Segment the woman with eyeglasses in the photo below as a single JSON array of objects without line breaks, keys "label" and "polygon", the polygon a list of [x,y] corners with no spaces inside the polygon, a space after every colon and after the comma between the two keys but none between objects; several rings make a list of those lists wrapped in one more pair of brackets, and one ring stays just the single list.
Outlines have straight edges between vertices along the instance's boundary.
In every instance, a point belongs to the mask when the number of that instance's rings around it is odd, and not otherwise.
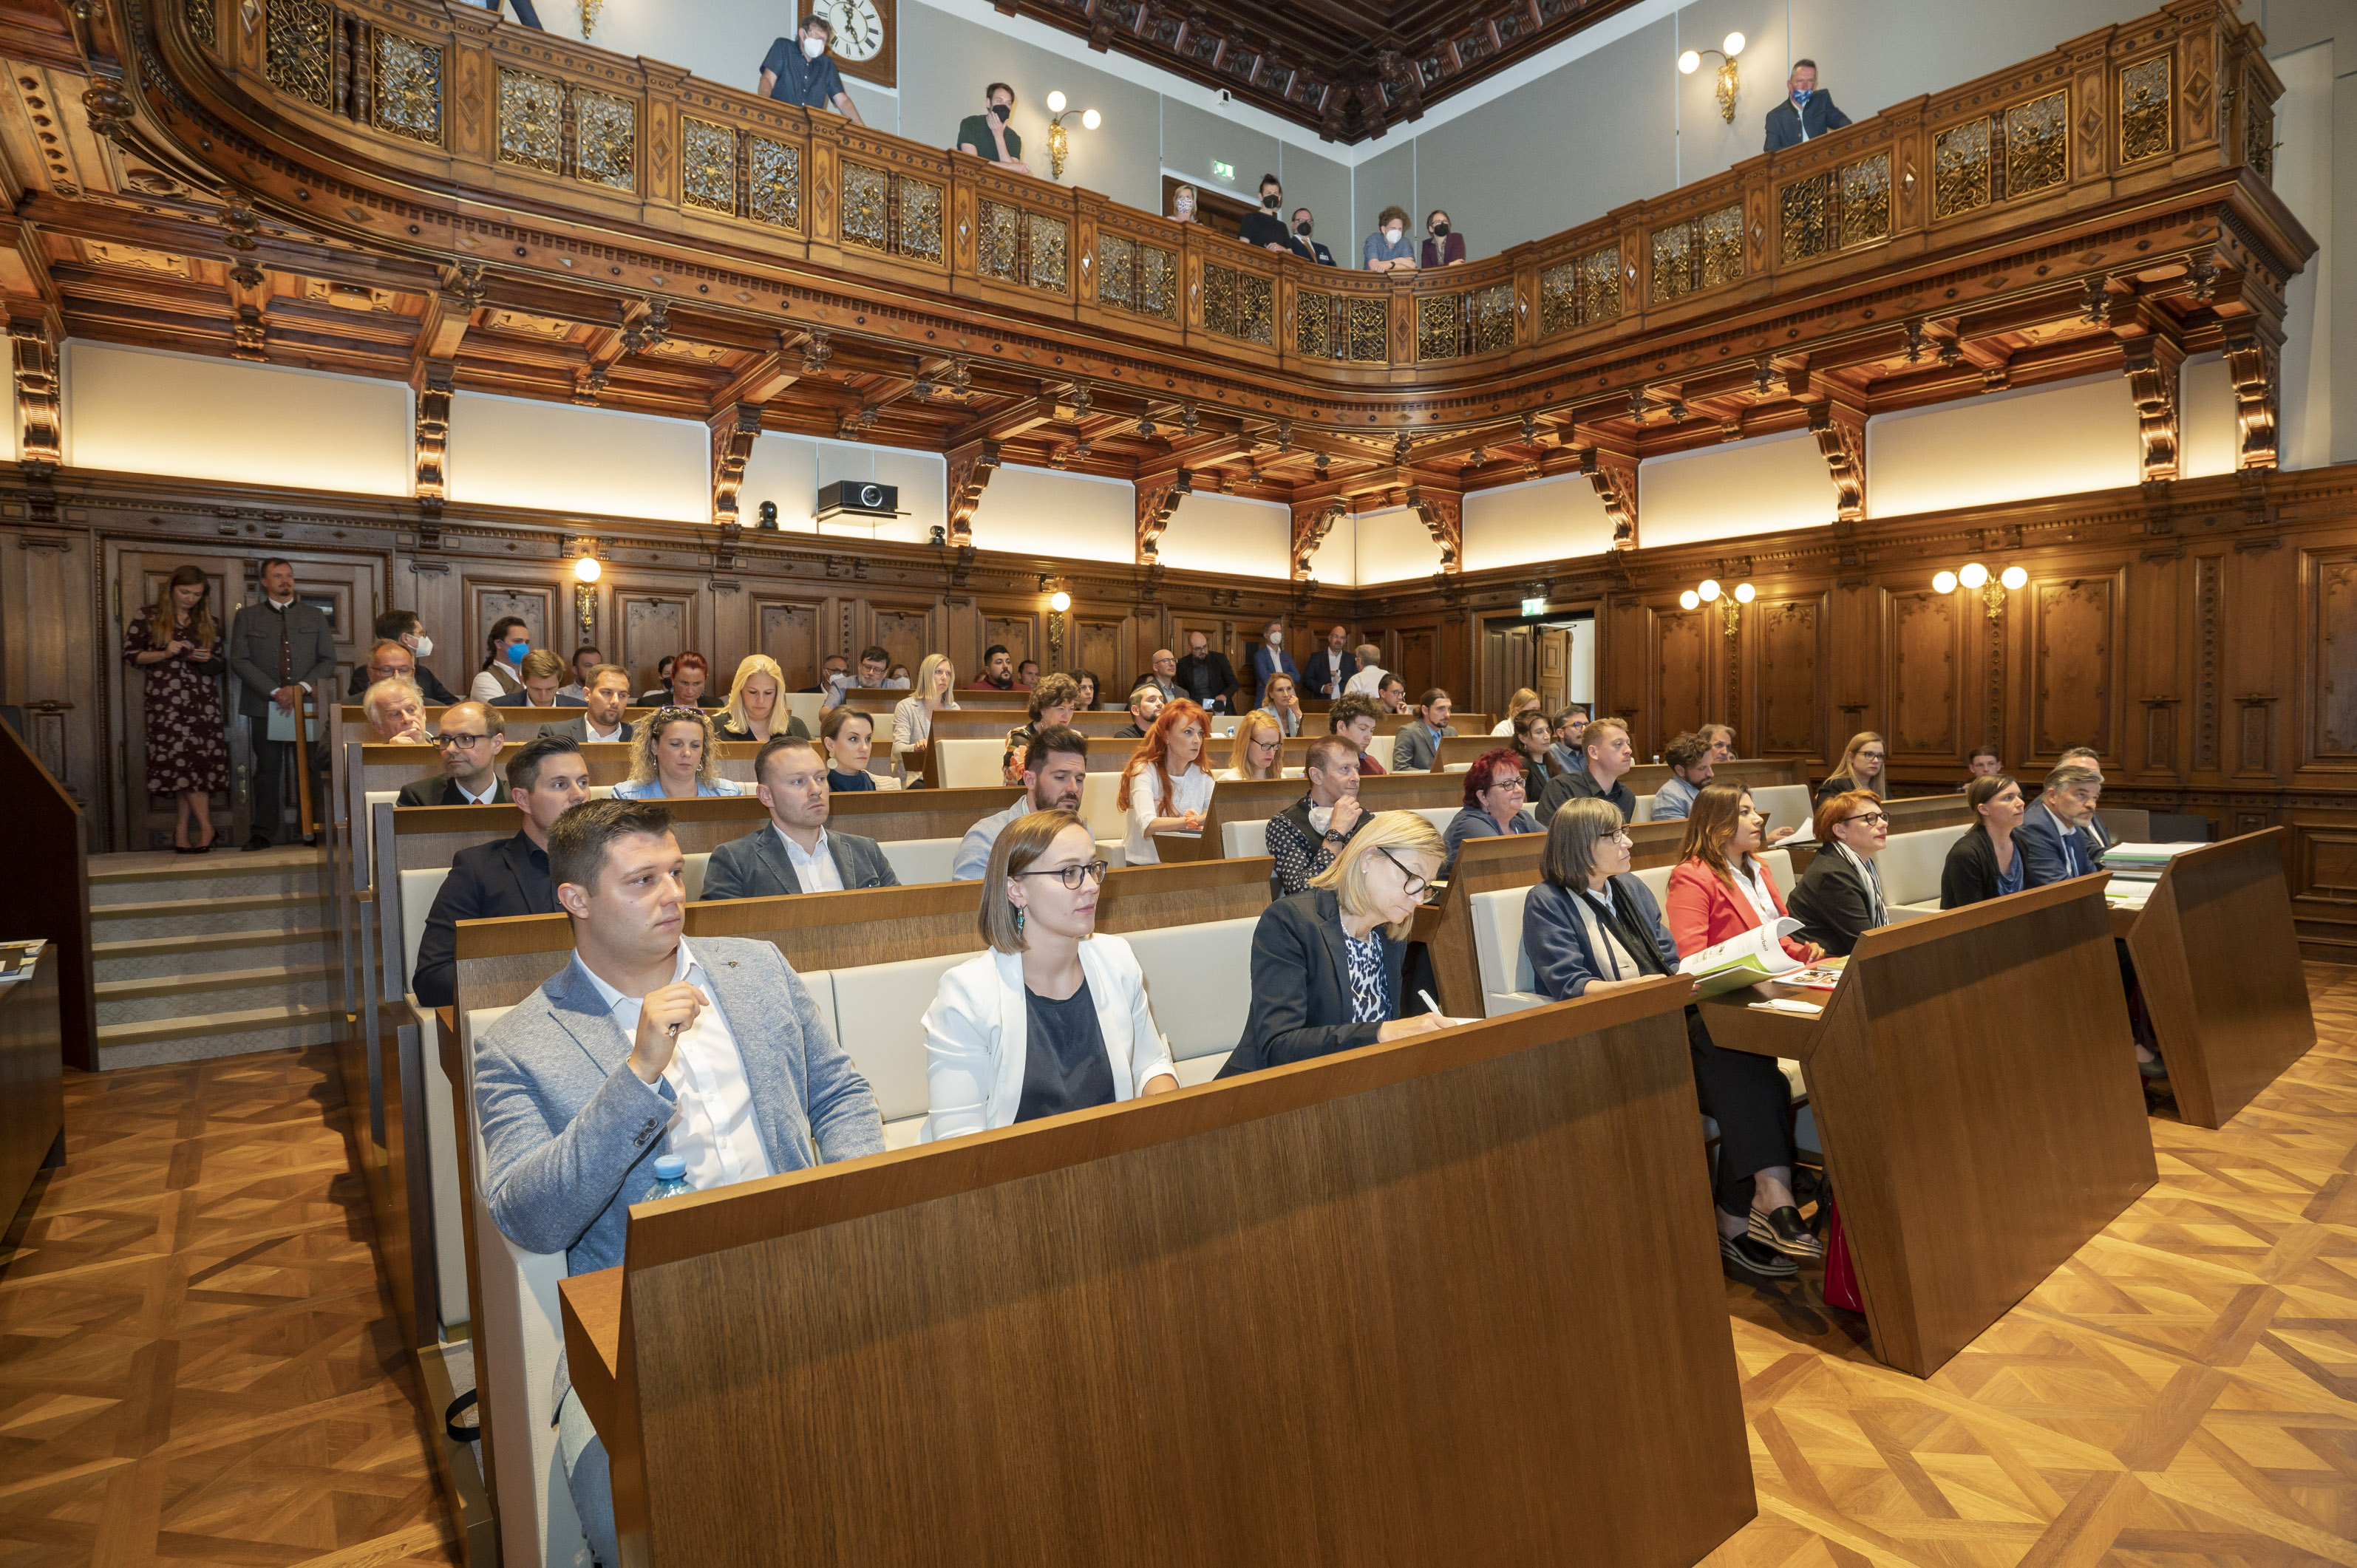
[{"label": "woman with eyeglasses", "polygon": [[1412,811],[1380,812],[1365,821],[1302,892],[1272,902],[1257,922],[1251,961],[1252,1001],[1243,1037],[1218,1076],[1222,1079],[1422,1033],[1455,1022],[1421,1010],[1421,1000],[1405,990],[1404,972],[1408,937],[1417,910],[1446,854],[1442,837],[1425,818]]},{"label": "woman with eyeglasses", "polygon": [[629,780],[613,788],[613,798],[623,800],[682,799],[714,796],[727,797],[748,793],[739,785],[720,776],[712,721],[702,709],[674,706],[660,709],[637,729],[631,754],[631,772]]},{"label": "woman with eyeglasses", "polygon": [[1254,709],[1244,715],[1235,725],[1229,767],[1215,776],[1214,782],[1263,780],[1281,778],[1280,761],[1285,736],[1276,715],[1265,709]]},{"label": "woman with eyeglasses", "polygon": [[1802,936],[1833,955],[1848,957],[1864,932],[1888,923],[1889,918],[1879,872],[1874,863],[1889,838],[1889,820],[1879,798],[1868,790],[1841,791],[1819,803],[1813,814],[1813,832],[1821,847],[1788,900],[1792,916],[1803,921]]},{"label": "woman with eyeglasses", "polygon": [[1088,828],[1074,812],[1051,809],[1020,817],[998,834],[985,877],[977,925],[989,950],[946,972],[925,1016],[929,1112],[920,1138],[927,1143],[1178,1089],[1168,1044],[1154,1023],[1139,963],[1124,939],[1093,931],[1105,866]]},{"label": "woman with eyeglasses", "polygon": [[1444,832],[1445,859],[1439,875],[1448,876],[1466,839],[1541,832],[1544,831],[1529,811],[1526,802],[1525,758],[1516,750],[1501,747],[1483,754],[1466,773],[1461,807]]},{"label": "woman with eyeglasses", "polygon": [[1879,798],[1888,798],[1889,790],[1886,774],[1887,746],[1883,737],[1872,732],[1860,732],[1850,738],[1837,768],[1821,785],[1815,796],[1815,804],[1820,807],[1839,794],[1854,791],[1867,791]]}]

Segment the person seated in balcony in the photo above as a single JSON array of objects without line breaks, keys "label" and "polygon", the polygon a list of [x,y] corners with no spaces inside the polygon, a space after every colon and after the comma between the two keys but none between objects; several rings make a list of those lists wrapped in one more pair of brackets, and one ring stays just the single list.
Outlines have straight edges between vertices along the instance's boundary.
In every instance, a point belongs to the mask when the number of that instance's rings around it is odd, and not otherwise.
[{"label": "person seated in balcony", "polygon": [[1416,249],[1405,236],[1408,220],[1405,210],[1396,206],[1383,209],[1376,231],[1368,236],[1361,248],[1365,270],[1381,273],[1400,270],[1415,270],[1416,266]]},{"label": "person seated in balcony", "polygon": [[1332,266],[1338,265],[1327,246],[1314,240],[1314,214],[1308,207],[1294,209],[1292,216],[1292,236],[1289,246],[1295,254],[1320,265]]},{"label": "person seated in balcony", "polygon": [[1850,124],[1852,120],[1835,106],[1829,93],[1817,89],[1817,65],[1813,59],[1803,59],[1796,62],[1788,83],[1788,98],[1769,112],[1766,117],[1765,151],[1771,153],[1798,145]]},{"label": "person seated in balcony", "polygon": [[763,62],[757,90],[761,96],[793,104],[838,112],[854,124],[865,124],[845,88],[836,65],[829,52],[834,28],[824,17],[813,12],[804,17],[793,38],[776,38]]},{"label": "person seated in balcony", "polygon": [[1033,171],[1022,158],[1022,139],[1009,124],[1016,101],[1013,88],[1003,82],[991,82],[985,90],[986,112],[963,119],[957,132],[957,149],[985,158],[1004,169],[1028,175]]},{"label": "person seated in balcony", "polygon": [[1454,230],[1449,215],[1446,209],[1435,209],[1427,218],[1427,236],[1421,246],[1421,265],[1426,269],[1463,264],[1468,261],[1466,240],[1462,232]]},{"label": "person seated in balcony", "polygon": [[1243,243],[1280,253],[1289,252],[1292,249],[1289,234],[1279,214],[1282,201],[1282,186],[1275,174],[1265,174],[1259,187],[1260,208],[1246,214],[1240,222],[1239,238]]},{"label": "person seated in balcony", "polygon": [[1181,183],[1172,191],[1171,220],[1177,222],[1200,225],[1200,194],[1194,186]]}]

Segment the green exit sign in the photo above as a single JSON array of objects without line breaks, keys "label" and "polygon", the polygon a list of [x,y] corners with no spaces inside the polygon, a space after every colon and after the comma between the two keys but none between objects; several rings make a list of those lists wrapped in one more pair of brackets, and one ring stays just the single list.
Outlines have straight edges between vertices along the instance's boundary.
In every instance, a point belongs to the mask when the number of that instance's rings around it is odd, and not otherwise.
[{"label": "green exit sign", "polygon": [[1213,159],[1211,164],[1212,177],[1232,186],[1236,177],[1234,167],[1232,164]]},{"label": "green exit sign", "polygon": [[1525,597],[1522,603],[1522,614],[1527,618],[1544,617],[1547,612],[1548,600],[1544,597]]}]

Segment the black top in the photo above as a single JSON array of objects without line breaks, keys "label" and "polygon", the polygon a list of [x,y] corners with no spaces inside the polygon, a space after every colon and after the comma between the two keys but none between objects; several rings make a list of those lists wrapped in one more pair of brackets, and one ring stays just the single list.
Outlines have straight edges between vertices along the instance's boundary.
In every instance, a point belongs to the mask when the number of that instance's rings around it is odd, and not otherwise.
[{"label": "black top", "polygon": [[[1941,881],[1941,908],[1951,909],[1992,899],[2006,892],[1993,844],[1986,829],[1975,823],[1953,843],[1944,861]],[[2022,848],[2017,838],[2014,844],[2016,892],[2019,889]]]},{"label": "black top", "polygon": [[1860,789],[1883,797],[1885,792],[1878,779],[1877,786],[1862,786],[1847,776],[1835,775],[1823,781],[1813,798],[1813,806],[1821,806],[1839,794]]},{"label": "black top", "polygon": [[1820,846],[1804,874],[1787,898],[1790,914],[1803,922],[1800,939],[1818,944],[1830,955],[1848,957],[1864,933],[1874,927],[1872,892],[1857,865],[1832,845]]},{"label": "black top", "polygon": [[1624,824],[1633,820],[1635,798],[1623,779],[1615,780],[1608,790],[1585,768],[1559,775],[1547,785],[1534,810],[1534,815],[1541,823],[1549,823],[1556,811],[1567,800],[1577,798],[1597,798],[1608,800],[1619,810]]},{"label": "black top", "polygon": [[454,1004],[456,973],[455,927],[458,920],[555,913],[558,909],[545,851],[521,831],[511,838],[458,851],[436,896],[421,936],[411,989],[424,1005],[436,1007]]},{"label": "black top", "polygon": [[[724,716],[714,721],[716,739],[740,742],[757,739],[749,728],[737,726],[731,719]],[[799,716],[790,714],[786,727],[781,733],[773,726],[773,735],[782,733],[791,737],[806,739],[811,738],[808,728]]]},{"label": "black top", "polygon": [[1275,244],[1290,250],[1292,237],[1284,221],[1274,213],[1263,209],[1257,209],[1244,215],[1240,223],[1239,237],[1243,242],[1256,247]]},{"label": "black top", "polygon": [[1086,981],[1070,998],[1056,1002],[1026,989],[1028,1017],[1027,1053],[1022,1091],[1015,1119],[1017,1122],[1114,1102],[1114,1083],[1096,1010]]},{"label": "black top", "polygon": [[1134,722],[1114,732],[1114,738],[1143,739],[1145,731]]},{"label": "black top", "polygon": [[[968,115],[962,121],[952,143],[953,147],[973,146],[980,156],[996,161],[997,144],[991,132],[992,119],[987,113]],[[1009,124],[1005,130],[1004,136],[1007,157],[1020,161],[1022,155],[1022,143],[1018,133]]]},{"label": "black top", "polygon": [[827,781],[831,791],[849,791],[872,790],[877,788],[872,776],[866,772],[850,773],[840,772],[830,766],[827,775]]},{"label": "black top", "polygon": [[[1244,1036],[1217,1076],[1225,1079],[1376,1043],[1383,1020],[1361,1019],[1354,1000],[1351,957],[1334,891],[1313,888],[1271,902],[1256,924],[1251,962],[1252,996]],[[1406,944],[1376,929],[1369,936],[1380,946],[1384,999],[1392,1017],[1422,1012],[1423,1006],[1402,994]]]},{"label": "black top", "polygon": [[1217,704],[1222,704],[1237,692],[1238,683],[1233,669],[1223,653],[1212,650],[1199,660],[1191,653],[1178,659],[1174,682],[1200,705],[1211,711]]},{"label": "black top", "polygon": [[824,52],[813,61],[803,54],[799,38],[789,37],[775,39],[760,69],[776,76],[770,96],[776,101],[814,108],[833,108],[833,99],[845,91],[833,54]]},{"label": "black top", "polygon": [[1328,247],[1313,239],[1306,239],[1297,234],[1288,242],[1297,255],[1321,265],[1333,266],[1337,264]]}]

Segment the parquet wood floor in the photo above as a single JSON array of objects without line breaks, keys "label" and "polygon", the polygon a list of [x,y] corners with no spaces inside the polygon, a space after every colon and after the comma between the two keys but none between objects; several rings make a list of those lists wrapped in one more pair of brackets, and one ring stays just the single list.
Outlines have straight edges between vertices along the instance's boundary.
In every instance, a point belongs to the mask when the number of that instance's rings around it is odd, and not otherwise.
[{"label": "parquet wood floor", "polygon": [[[2156,1119],[2161,1183],[1935,1378],[1922,1382],[1871,1361],[1858,1319],[1824,1308],[1812,1282],[1773,1294],[1729,1284],[1727,1297],[1744,1387],[1761,1515],[1707,1561],[1716,1568],[2167,1568],[2357,1564],[2357,970],[2309,970],[2322,1043],[2226,1129],[2212,1133]],[[0,1277],[0,1558],[11,1564],[330,1564],[352,1568],[455,1564],[454,1530],[435,1486],[412,1373],[374,1276],[367,1207],[344,1143],[345,1104],[327,1052],[274,1053],[69,1079],[69,1166],[49,1180]]]},{"label": "parquet wood floor", "polygon": [[455,1530],[435,1480],[414,1372],[375,1272],[370,1208],[346,1144],[347,1106],[329,1050],[280,1051],[67,1078],[67,1165],[48,1176],[0,1271],[0,1560],[14,1567],[308,1563],[365,1568],[455,1564]]}]

